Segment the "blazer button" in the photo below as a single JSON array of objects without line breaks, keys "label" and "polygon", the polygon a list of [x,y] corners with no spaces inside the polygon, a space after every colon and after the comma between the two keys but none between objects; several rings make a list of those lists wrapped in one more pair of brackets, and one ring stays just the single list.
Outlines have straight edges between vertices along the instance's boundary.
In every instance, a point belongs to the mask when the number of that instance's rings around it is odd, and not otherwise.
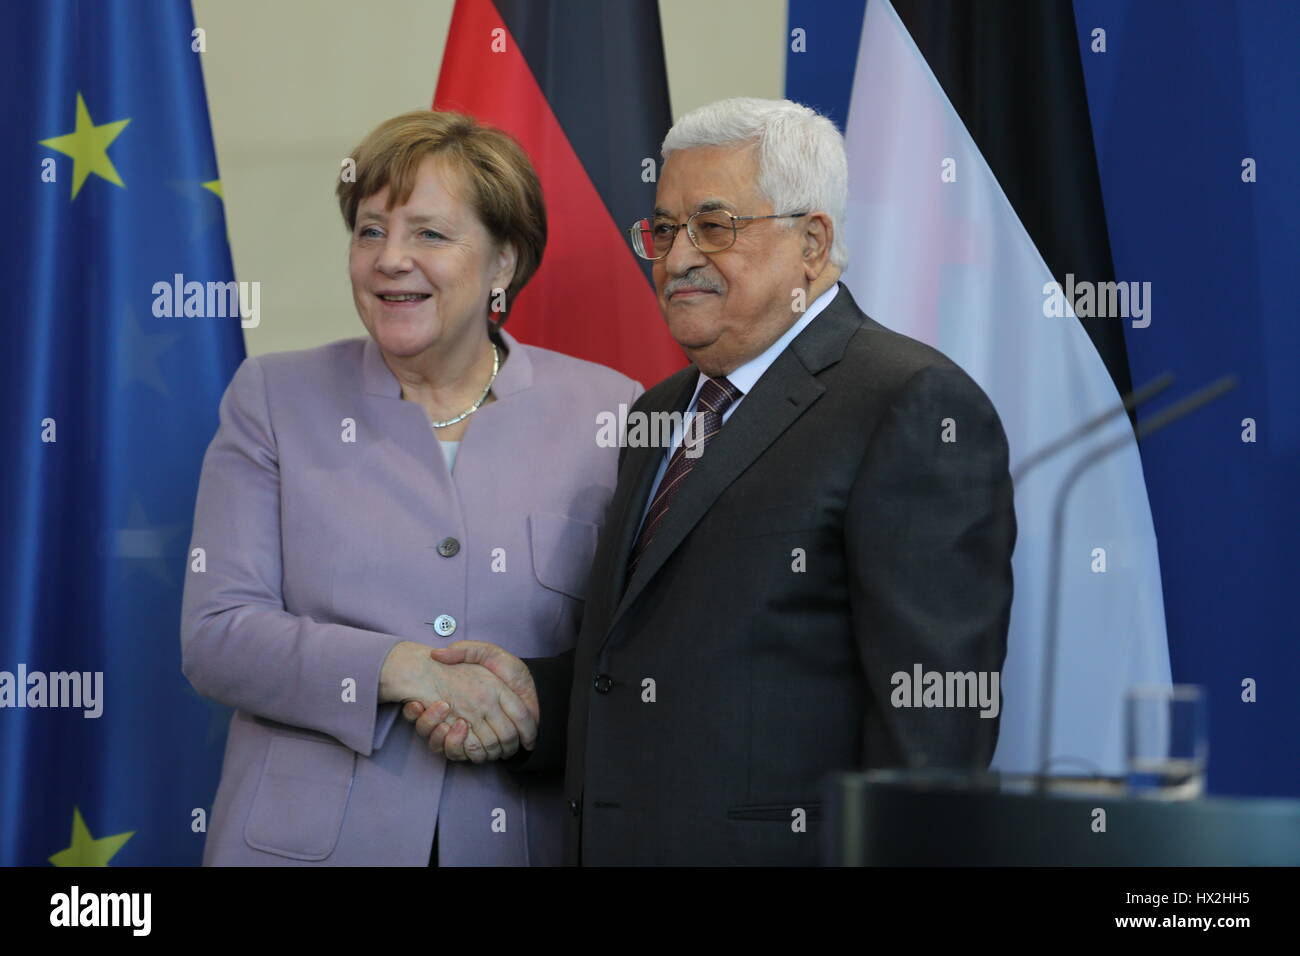
[{"label": "blazer button", "polygon": [[572,816],[576,817],[580,815],[580,810],[578,802],[571,799],[568,802],[569,809]]},{"label": "blazer button", "polygon": [[612,688],[613,684],[612,678],[604,674],[599,674],[595,676],[593,683],[594,688],[598,693],[605,694],[609,693]]},{"label": "blazer button", "polygon": [[445,637],[449,636],[455,632],[457,625],[456,620],[451,615],[443,614],[434,619],[433,626],[435,632],[441,636]]},{"label": "blazer button", "polygon": [[460,549],[460,543],[455,537],[447,537],[437,544],[437,550],[438,554],[444,557],[451,557],[457,554]]}]

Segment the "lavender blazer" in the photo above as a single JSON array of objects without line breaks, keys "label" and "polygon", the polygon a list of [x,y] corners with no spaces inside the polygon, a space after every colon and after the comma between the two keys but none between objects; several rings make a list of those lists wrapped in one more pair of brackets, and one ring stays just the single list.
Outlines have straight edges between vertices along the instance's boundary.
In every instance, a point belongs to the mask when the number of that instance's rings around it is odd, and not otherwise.
[{"label": "lavender blazer", "polygon": [[574,646],[599,527],[615,485],[618,448],[597,445],[597,414],[633,403],[643,390],[637,382],[601,366],[519,343],[502,330],[509,352],[493,388],[498,400],[476,411],[450,474],[422,407],[400,399],[400,386],[369,337],[338,341],[318,348],[248,358],[239,367],[220,404],[220,425],[203,461],[183,604],[181,638],[184,673],[199,693],[235,708],[205,847],[204,865],[427,865],[437,820],[441,865],[544,865],[561,863],[564,803],[560,781],[521,781],[498,764],[459,764],[432,754],[394,704],[377,704],[379,670],[390,649],[402,639],[440,647],[462,639],[492,641],[523,657],[551,657]]}]

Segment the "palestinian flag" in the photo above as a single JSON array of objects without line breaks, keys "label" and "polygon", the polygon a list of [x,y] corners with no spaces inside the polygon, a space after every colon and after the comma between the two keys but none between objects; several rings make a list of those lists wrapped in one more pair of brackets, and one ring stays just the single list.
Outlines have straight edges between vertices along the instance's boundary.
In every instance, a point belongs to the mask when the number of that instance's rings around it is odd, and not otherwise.
[{"label": "palestinian flag", "polygon": [[[974,377],[996,405],[1007,433],[1013,472],[1035,452],[1119,403],[1131,387],[1124,333],[1151,298],[1129,300],[1132,315],[1097,314],[1098,293],[1115,286],[1073,7],[1067,0],[980,5],[951,0],[869,0],[855,9],[792,1],[789,28],[802,31],[808,65],[790,53],[787,94],[844,122],[849,160],[848,265],[844,278],[862,309],[882,324],[938,347]],[[1075,446],[1017,478],[1018,541],[1013,560],[1015,583],[996,770],[1036,773],[1045,741],[1051,773],[1123,773],[1123,698],[1132,685],[1171,682],[1160,564],[1142,463],[1130,419],[1122,414]],[[1052,555],[1060,554],[1059,650],[1054,665],[1055,701],[1044,721],[1043,683]],[[1092,450],[1116,438],[1127,443],[1087,472],[1070,493],[1061,539],[1053,537],[1054,501],[1069,471]],[[839,89],[828,79],[828,52],[847,43],[852,78]]]}]

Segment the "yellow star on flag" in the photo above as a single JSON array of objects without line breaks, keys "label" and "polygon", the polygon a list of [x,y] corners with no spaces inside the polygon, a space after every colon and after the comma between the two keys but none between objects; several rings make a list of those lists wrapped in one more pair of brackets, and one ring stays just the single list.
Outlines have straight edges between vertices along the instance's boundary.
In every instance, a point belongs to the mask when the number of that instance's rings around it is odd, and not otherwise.
[{"label": "yellow star on flag", "polygon": [[74,807],[74,816],[72,825],[71,846],[49,857],[49,862],[58,867],[76,867],[107,866],[109,861],[135,832],[131,831],[97,839],[92,837],[77,807]]},{"label": "yellow star on flag", "polygon": [[98,126],[94,125],[81,93],[77,93],[75,129],[72,133],[40,141],[40,145],[59,151],[73,158],[74,162],[73,182],[71,195],[74,200],[88,176],[93,173],[120,187],[125,187],[106,151],[131,119],[121,120]]},{"label": "yellow star on flag", "polygon": [[[218,179],[201,183],[201,187],[208,190],[214,194],[224,202],[224,197],[221,180]],[[227,223],[226,233],[228,246],[233,248],[233,244],[230,240],[229,231],[229,224]]]}]

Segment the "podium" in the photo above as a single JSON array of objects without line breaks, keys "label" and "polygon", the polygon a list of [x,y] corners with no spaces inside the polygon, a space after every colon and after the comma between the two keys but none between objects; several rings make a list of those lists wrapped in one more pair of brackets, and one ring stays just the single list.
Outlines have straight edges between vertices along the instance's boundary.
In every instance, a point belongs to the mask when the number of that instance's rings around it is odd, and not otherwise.
[{"label": "podium", "polygon": [[1170,801],[1128,794],[1122,782],[1110,779],[1052,778],[1047,789],[1038,788],[1035,777],[996,774],[969,775],[927,772],[875,771],[834,775],[826,781],[823,862],[839,866],[1300,866],[1300,800],[1214,797]]}]

